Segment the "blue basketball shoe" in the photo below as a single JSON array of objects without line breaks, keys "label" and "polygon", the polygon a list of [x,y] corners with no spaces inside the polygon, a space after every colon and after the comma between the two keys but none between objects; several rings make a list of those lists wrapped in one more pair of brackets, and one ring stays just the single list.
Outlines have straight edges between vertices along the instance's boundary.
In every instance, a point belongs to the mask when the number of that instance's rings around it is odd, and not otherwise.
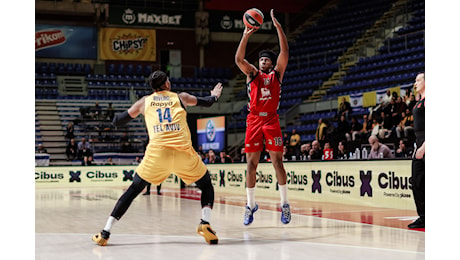
[{"label": "blue basketball shoe", "polygon": [[244,220],[244,225],[248,225],[252,223],[254,219],[253,214],[258,210],[258,206],[259,205],[255,204],[255,207],[251,210],[249,206],[246,205],[245,209]]}]

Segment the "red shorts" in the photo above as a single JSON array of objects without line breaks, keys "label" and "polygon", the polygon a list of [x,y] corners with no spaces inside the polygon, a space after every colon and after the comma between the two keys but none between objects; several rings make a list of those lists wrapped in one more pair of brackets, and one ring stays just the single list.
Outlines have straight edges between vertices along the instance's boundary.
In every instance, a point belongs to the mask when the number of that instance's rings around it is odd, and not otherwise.
[{"label": "red shorts", "polygon": [[278,114],[268,115],[270,116],[257,116],[259,115],[248,114],[246,122],[247,123],[245,141],[245,152],[255,152],[262,151],[265,143],[266,150],[283,152],[283,139]]}]

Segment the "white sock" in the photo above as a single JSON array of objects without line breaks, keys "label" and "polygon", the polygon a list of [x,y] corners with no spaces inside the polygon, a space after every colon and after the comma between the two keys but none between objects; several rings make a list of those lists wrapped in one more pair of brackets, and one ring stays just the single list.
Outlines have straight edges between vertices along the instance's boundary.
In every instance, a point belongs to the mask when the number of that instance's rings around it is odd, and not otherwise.
[{"label": "white sock", "polygon": [[287,185],[278,185],[279,187],[280,197],[281,201],[281,205],[287,204],[288,203],[287,196]]},{"label": "white sock", "polygon": [[208,222],[209,224],[211,219],[211,215],[212,209],[210,207],[206,206],[202,208],[202,220]]},{"label": "white sock", "polygon": [[111,229],[113,225],[117,222],[116,218],[115,218],[112,216],[110,216],[107,221],[106,223],[106,227],[105,225],[104,230],[110,232]]},{"label": "white sock", "polygon": [[246,188],[247,194],[247,204],[252,210],[255,206],[255,187],[251,188]]}]

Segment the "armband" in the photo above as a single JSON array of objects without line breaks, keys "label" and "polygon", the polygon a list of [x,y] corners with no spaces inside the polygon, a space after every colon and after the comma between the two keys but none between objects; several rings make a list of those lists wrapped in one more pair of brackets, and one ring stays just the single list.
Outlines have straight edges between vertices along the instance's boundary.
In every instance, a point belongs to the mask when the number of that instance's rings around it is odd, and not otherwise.
[{"label": "armband", "polygon": [[129,114],[128,111],[125,111],[121,113],[116,115],[113,120],[112,123],[114,126],[118,127],[123,126],[133,119]]},{"label": "armband", "polygon": [[208,96],[204,97],[196,97],[197,99],[197,106],[200,106],[209,107],[218,100],[217,96]]}]

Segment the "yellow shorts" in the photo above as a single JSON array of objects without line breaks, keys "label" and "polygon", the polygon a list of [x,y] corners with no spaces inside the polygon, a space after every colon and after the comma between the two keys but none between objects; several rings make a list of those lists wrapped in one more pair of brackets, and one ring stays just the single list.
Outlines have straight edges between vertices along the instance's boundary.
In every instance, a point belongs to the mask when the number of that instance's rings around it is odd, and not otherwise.
[{"label": "yellow shorts", "polygon": [[178,149],[163,147],[151,147],[149,146],[142,161],[136,170],[137,174],[144,180],[153,184],[158,185],[164,181],[171,173],[173,173],[184,181],[188,185],[197,181],[204,176],[207,170],[206,165],[202,162],[201,158],[193,148],[191,147],[184,149]]}]

